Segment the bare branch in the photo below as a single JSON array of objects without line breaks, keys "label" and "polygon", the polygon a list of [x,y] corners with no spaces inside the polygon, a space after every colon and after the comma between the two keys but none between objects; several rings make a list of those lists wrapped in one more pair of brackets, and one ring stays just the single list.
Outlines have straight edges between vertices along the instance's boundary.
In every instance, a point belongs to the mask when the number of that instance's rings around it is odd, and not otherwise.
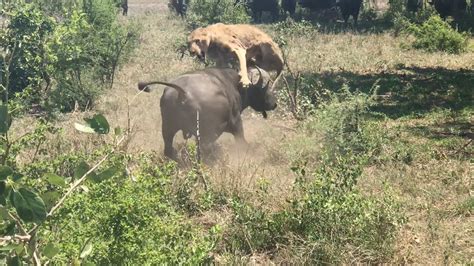
[{"label": "bare branch", "polygon": [[13,236],[8,236],[0,237],[0,245],[3,245],[10,242],[28,242],[30,239],[31,238],[30,235],[20,235],[16,234]]},{"label": "bare branch", "polygon": [[18,228],[23,235],[28,235],[27,231],[26,230],[21,222],[21,220],[17,215],[16,213],[7,212],[10,217],[10,218],[14,220]]}]

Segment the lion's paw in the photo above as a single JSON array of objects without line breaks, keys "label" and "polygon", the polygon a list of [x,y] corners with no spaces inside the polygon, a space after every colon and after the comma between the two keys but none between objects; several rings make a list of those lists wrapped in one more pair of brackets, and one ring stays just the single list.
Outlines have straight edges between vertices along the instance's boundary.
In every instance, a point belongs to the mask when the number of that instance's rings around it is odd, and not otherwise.
[{"label": "lion's paw", "polygon": [[246,77],[242,77],[240,81],[240,85],[241,84],[243,88],[249,88],[251,83],[249,79]]}]

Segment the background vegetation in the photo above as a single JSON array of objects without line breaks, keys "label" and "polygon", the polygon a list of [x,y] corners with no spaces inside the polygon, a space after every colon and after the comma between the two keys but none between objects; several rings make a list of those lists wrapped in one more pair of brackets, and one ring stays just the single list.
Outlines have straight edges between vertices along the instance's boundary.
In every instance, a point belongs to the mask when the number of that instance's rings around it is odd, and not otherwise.
[{"label": "background vegetation", "polygon": [[137,94],[136,85],[139,80],[169,80],[177,75],[203,66],[176,51],[192,28],[217,22],[248,23],[251,19],[243,5],[215,5],[215,1],[201,0],[192,2],[187,18],[182,19],[169,12],[166,1],[129,0],[129,17],[122,17],[117,0],[72,0],[62,1],[3,2],[1,39],[2,57],[2,104],[0,108],[0,208],[1,218],[0,258],[4,263],[107,264],[291,263],[300,264],[349,263],[470,263],[472,259],[472,216],[473,212],[471,160],[473,153],[473,121],[474,47],[467,16],[464,20],[443,21],[429,8],[415,14],[405,11],[403,0],[373,6],[367,1],[359,28],[349,30],[327,15],[299,9],[293,20],[282,15],[279,22],[257,25],[274,37],[284,51],[287,64],[283,81],[278,85],[279,107],[266,121],[250,110],[244,112],[244,126],[250,148],[237,150],[231,136],[223,135],[219,141],[221,148],[213,162],[200,165],[194,159],[195,143],[177,139],[183,161],[180,165],[168,161],[162,156],[161,124],[158,104],[160,91],[149,95]]}]

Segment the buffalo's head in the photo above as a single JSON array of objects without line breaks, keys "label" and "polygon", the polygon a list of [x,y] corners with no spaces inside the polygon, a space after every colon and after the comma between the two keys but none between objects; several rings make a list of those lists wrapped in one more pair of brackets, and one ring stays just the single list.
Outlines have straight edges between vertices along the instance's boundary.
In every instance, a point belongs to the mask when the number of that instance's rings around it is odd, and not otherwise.
[{"label": "buffalo's head", "polygon": [[277,101],[276,97],[272,88],[272,82],[269,74],[264,70],[257,67],[249,67],[248,74],[252,84],[250,86],[247,90],[247,99],[250,107],[251,107],[256,111],[261,112],[264,118],[267,118],[267,114],[266,111],[274,110],[277,106]]}]

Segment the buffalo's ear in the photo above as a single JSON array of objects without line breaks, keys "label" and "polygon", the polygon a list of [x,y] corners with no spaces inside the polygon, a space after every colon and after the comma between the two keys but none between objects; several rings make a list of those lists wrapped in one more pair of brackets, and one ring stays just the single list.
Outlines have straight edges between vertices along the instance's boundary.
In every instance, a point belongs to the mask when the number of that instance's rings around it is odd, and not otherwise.
[{"label": "buffalo's ear", "polygon": [[251,81],[252,85],[256,86],[254,87],[262,88],[263,86],[263,75],[261,69],[257,66],[253,66],[255,67],[250,68],[248,72],[248,75]]},{"label": "buffalo's ear", "polygon": [[258,78],[254,71],[250,70],[248,73],[248,75],[252,85],[256,85],[258,81]]}]

